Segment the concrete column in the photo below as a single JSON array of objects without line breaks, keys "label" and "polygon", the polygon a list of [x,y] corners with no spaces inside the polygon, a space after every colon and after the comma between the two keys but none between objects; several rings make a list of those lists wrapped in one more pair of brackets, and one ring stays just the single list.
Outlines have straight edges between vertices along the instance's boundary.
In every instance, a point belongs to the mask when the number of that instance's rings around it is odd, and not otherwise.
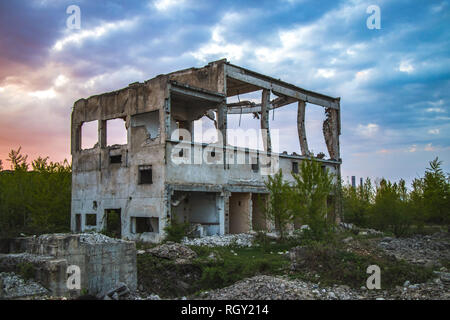
[{"label": "concrete column", "polygon": [[222,136],[221,139],[223,146],[223,161],[225,170],[227,165],[226,156],[227,134],[227,108],[226,101],[223,101],[219,106],[217,109],[217,126],[218,130]]},{"label": "concrete column", "polygon": [[307,156],[310,154],[309,152],[307,140],[306,136],[305,121],[305,112],[306,102],[302,100],[298,102],[297,126],[299,139],[299,141],[302,155]]},{"label": "concrete column", "polygon": [[81,150],[82,141],[81,140],[82,137],[81,132],[82,123],[80,124],[76,124],[72,123],[71,134],[71,153],[74,154],[79,151]]},{"label": "concrete column", "polygon": [[272,147],[271,144],[271,140],[269,126],[269,117],[270,95],[270,90],[265,89],[262,91],[261,110],[261,128],[264,147],[265,152],[271,152]]},{"label": "concrete column", "polygon": [[171,120],[171,107],[170,94],[170,90],[167,90],[167,96],[165,100],[164,99],[163,118],[164,130],[161,130],[165,133],[164,134],[163,140],[167,140],[171,138],[171,132],[172,134],[171,125],[172,127]]},{"label": "concrete column", "polygon": [[98,141],[101,148],[105,148],[107,145],[107,127],[106,120],[98,120]]},{"label": "concrete column", "polygon": [[326,114],[326,119],[323,124],[323,132],[328,151],[331,159],[339,160],[340,156],[339,143],[340,128],[339,123],[339,110],[331,108],[326,108],[325,112]]},{"label": "concrete column", "polygon": [[216,207],[218,212],[219,218],[219,234],[221,235],[225,234],[225,197],[223,193],[219,193],[221,194],[217,194],[216,199]]},{"label": "concrete column", "polygon": [[229,233],[229,200],[231,193],[229,192],[224,192],[223,200],[224,202],[224,218],[223,223],[224,225],[223,230],[224,228],[224,233],[227,234]]}]

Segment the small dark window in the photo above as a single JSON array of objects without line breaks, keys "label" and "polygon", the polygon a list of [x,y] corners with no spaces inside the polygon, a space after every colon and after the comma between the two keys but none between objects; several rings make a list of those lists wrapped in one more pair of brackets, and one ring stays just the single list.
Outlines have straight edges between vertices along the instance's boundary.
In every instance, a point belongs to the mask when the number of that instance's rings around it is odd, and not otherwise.
[{"label": "small dark window", "polygon": [[179,157],[183,157],[184,153],[184,149],[181,149],[179,152]]},{"label": "small dark window", "polygon": [[211,157],[213,157],[214,158],[216,154],[215,151],[211,151]]},{"label": "small dark window", "polygon": [[81,232],[81,214],[76,214],[75,217],[75,232]]},{"label": "small dark window", "polygon": [[259,159],[256,158],[256,160],[254,157],[251,165],[251,167],[254,172],[258,172],[259,170]]},{"label": "small dark window", "polygon": [[86,226],[96,226],[97,224],[97,218],[96,214],[86,214],[86,220],[85,222]]},{"label": "small dark window", "polygon": [[296,174],[299,172],[298,166],[298,162],[292,162],[292,172]]},{"label": "small dark window", "polygon": [[139,166],[139,184],[152,184],[152,166],[146,165],[144,166]]},{"label": "small dark window", "polygon": [[140,234],[138,233],[153,232],[159,233],[159,218],[151,217],[132,217],[132,225],[134,222],[135,226],[135,233]]},{"label": "small dark window", "polygon": [[136,217],[136,233],[153,232],[153,229],[151,223],[150,218],[140,217]]},{"label": "small dark window", "polygon": [[113,164],[118,164],[122,163],[122,156],[120,155],[113,155],[115,156],[110,156],[110,163]]}]

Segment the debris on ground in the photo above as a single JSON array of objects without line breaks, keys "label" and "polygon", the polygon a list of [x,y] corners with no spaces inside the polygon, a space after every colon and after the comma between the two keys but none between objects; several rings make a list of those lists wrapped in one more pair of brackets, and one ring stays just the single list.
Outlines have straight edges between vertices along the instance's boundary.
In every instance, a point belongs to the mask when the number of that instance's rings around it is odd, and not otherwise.
[{"label": "debris on ground", "polygon": [[40,298],[43,296],[49,294],[48,290],[43,287],[38,283],[32,280],[26,280],[14,273],[10,272],[0,272],[0,299],[19,299]]},{"label": "debris on ground", "polygon": [[285,277],[261,275],[242,280],[230,286],[212,291],[201,293],[197,299],[214,300],[416,300],[441,299],[446,300],[450,300],[449,286],[435,279],[426,283],[413,285],[409,284],[403,287],[398,286],[394,289],[388,290],[369,290],[365,287],[355,289],[345,285],[336,285],[328,287],[322,287],[314,283],[296,279],[292,280]]},{"label": "debris on ground", "polygon": [[167,242],[167,243],[160,245],[150,249],[147,249],[146,252],[152,255],[157,257],[171,260],[175,260],[180,263],[188,261],[197,257],[197,254],[190,248],[183,244],[172,242]]},{"label": "debris on ground", "polygon": [[419,235],[419,234],[406,238],[396,238],[386,237],[379,241],[378,247],[390,254],[394,256],[398,259],[402,259],[414,264],[422,265],[428,267],[441,267],[441,261],[445,260],[450,261],[450,233],[439,232],[432,235]]},{"label": "debris on ground", "polygon": [[241,247],[251,247],[254,236],[252,234],[244,233],[239,234],[235,234],[215,235],[203,237],[202,238],[186,239],[183,240],[183,244],[197,246],[206,246],[210,247],[219,246],[226,246],[233,245]]}]

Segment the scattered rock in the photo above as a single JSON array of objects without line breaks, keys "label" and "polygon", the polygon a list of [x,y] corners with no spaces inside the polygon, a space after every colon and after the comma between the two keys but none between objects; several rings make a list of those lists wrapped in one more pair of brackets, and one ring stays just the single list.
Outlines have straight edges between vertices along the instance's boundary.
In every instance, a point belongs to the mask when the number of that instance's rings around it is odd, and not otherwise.
[{"label": "scattered rock", "polygon": [[129,289],[125,283],[120,282],[115,288],[108,291],[103,297],[101,294],[97,296],[97,298],[105,300],[122,300],[127,299],[130,295],[131,293]]},{"label": "scattered rock", "polygon": [[291,261],[291,270],[296,270],[304,266],[306,262],[306,260],[308,249],[304,246],[299,246],[292,248],[289,252],[289,257]]},{"label": "scattered rock", "polygon": [[395,238],[385,237],[378,243],[378,247],[384,250],[388,254],[393,255],[398,260],[402,259],[414,264],[420,265],[433,268],[440,267],[441,265],[440,260],[450,260],[450,237],[449,233],[437,233],[431,236],[415,235],[413,237],[403,238]]},{"label": "scattered rock", "polygon": [[0,275],[0,299],[20,299],[34,297],[40,297],[48,294],[50,292],[38,283],[32,280],[25,280],[16,274],[11,272],[2,272]]},{"label": "scattered rock", "polygon": [[202,246],[214,247],[215,246],[224,246],[235,245],[241,247],[251,247],[253,241],[254,235],[245,233],[240,234],[233,234],[217,235],[202,237],[203,238],[185,239],[183,240],[183,244],[187,245]]},{"label": "scattered rock", "polygon": [[344,243],[348,243],[352,241],[353,239],[354,238],[350,236],[342,240]]},{"label": "scattered rock", "polygon": [[148,249],[146,252],[157,257],[172,260],[176,260],[178,263],[182,263],[188,261],[197,257],[197,254],[191,249],[185,245],[178,243],[170,242],[166,242],[168,243],[163,244],[151,249]]}]

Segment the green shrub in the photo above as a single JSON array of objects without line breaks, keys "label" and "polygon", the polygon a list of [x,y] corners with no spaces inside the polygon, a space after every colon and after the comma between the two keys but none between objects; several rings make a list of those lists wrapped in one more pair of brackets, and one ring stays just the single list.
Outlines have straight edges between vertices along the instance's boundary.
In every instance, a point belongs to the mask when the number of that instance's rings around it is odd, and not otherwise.
[{"label": "green shrub", "polygon": [[290,189],[288,183],[283,180],[282,170],[280,168],[279,172],[272,176],[268,176],[268,180],[264,183],[269,193],[268,201],[265,203],[259,199],[259,207],[263,208],[263,211],[266,219],[273,222],[280,235],[281,239],[285,237],[287,225],[293,221],[293,212],[289,203]]},{"label": "green shrub", "polygon": [[363,227],[367,227],[369,224],[369,215],[371,206],[371,202],[374,197],[372,183],[368,177],[362,185],[354,188],[349,184],[342,186],[343,218],[344,222],[348,223],[352,223],[358,226]]},{"label": "green shrub", "polygon": [[328,211],[327,198],[334,189],[333,180],[333,175],[329,173],[328,169],[324,170],[319,162],[312,159],[306,159],[301,162],[300,170],[298,174],[293,174],[295,182],[289,192],[290,196],[288,200],[294,214],[295,220],[308,225],[310,236],[319,239],[324,239],[329,233],[334,222],[330,220],[328,216],[332,213]]},{"label": "green shrub", "polygon": [[407,194],[404,180],[400,180],[399,184],[389,182],[383,179],[377,189],[375,198],[375,202],[372,208],[371,218],[373,227],[379,230],[388,231],[392,232],[397,237],[403,236],[407,235],[412,223],[412,217],[407,200]]},{"label": "green shrub", "polygon": [[166,234],[165,241],[177,242],[181,242],[183,238],[187,236],[188,233],[190,228],[190,224],[188,223],[182,223],[178,222],[174,219],[171,219],[167,225],[165,226],[164,230]]},{"label": "green shrub", "polygon": [[28,262],[22,262],[17,265],[19,275],[23,278],[27,280],[32,279],[34,278],[35,274],[34,268],[33,264],[32,264]]}]

